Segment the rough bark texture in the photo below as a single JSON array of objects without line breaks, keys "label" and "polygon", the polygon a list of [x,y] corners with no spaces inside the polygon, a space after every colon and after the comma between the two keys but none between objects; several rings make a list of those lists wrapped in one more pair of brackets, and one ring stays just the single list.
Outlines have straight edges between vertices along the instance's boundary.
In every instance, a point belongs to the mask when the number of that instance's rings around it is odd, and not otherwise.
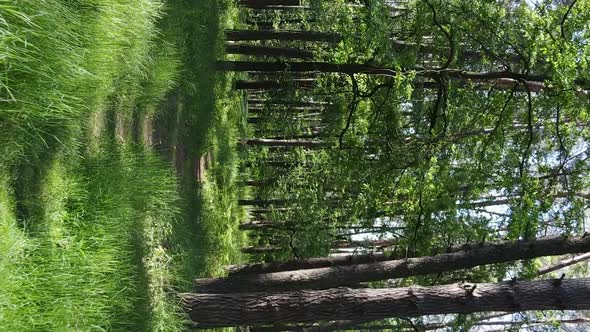
[{"label": "rough bark texture", "polygon": [[249,105],[253,105],[257,104],[266,105],[266,104],[273,105],[284,105],[305,106],[317,107],[319,106],[328,105],[328,102],[312,101],[290,100],[282,100],[264,99],[250,98],[247,100]]},{"label": "rough bark texture", "polygon": [[257,56],[278,56],[290,58],[303,59],[309,59],[313,58],[313,52],[306,50],[298,48],[277,47],[271,46],[254,45],[232,44],[226,44],[226,54],[237,54]]},{"label": "rough bark texture", "polygon": [[279,224],[271,222],[261,221],[252,221],[248,222],[240,223],[239,228],[241,230],[259,230],[263,229],[280,228],[283,226]]},{"label": "rough bark texture", "polygon": [[184,307],[190,318],[202,328],[280,323],[312,322],[330,320],[374,320],[398,317],[409,317],[425,315],[499,311],[516,312],[532,310],[590,310],[590,279],[550,280],[515,282],[511,281],[492,284],[456,284],[440,286],[379,289],[359,289],[339,288],[316,291],[311,290],[283,293],[213,294],[187,294],[183,295]]},{"label": "rough bark texture", "polygon": [[318,74],[314,72],[291,72],[287,73],[283,72],[275,72],[254,71],[252,72],[247,72],[247,75],[252,78],[259,79],[280,79],[288,77],[289,78],[317,78]]},{"label": "rough bark texture", "polygon": [[317,80],[312,78],[310,79],[304,79],[282,80],[239,80],[235,82],[234,88],[237,90],[267,90],[282,89],[305,88],[309,88],[314,86]]},{"label": "rough bark texture", "polygon": [[[271,326],[253,326],[249,327],[249,332],[278,332],[282,331],[297,332],[321,332],[344,331],[386,331],[409,332],[416,332],[415,328],[407,327],[403,328],[396,324],[391,325],[383,324],[370,324],[377,322],[364,320],[358,321],[347,320],[345,321],[333,321],[329,323],[319,324],[274,324]],[[417,325],[418,331],[427,331],[440,329],[456,325],[454,321],[443,323],[435,323],[424,325]],[[505,316],[511,313],[502,313],[484,316],[477,318],[479,322],[475,323],[474,326],[483,325],[492,325],[481,321]],[[584,323],[585,319],[571,319],[565,323]]]},{"label": "rough bark texture", "polygon": [[282,250],[282,248],[277,246],[261,247],[255,247],[251,246],[249,247],[245,247],[241,249],[242,253],[253,254],[261,254],[272,253],[277,252]]},{"label": "rough bark texture", "polygon": [[340,34],[308,31],[290,31],[268,30],[226,30],[226,41],[267,40],[285,40],[290,41],[294,40],[303,41],[315,41],[332,42],[336,43],[341,41],[342,37]]},{"label": "rough bark texture", "polygon": [[320,62],[263,62],[241,61],[219,61],[217,64],[217,70],[236,71],[255,71],[282,72],[286,71],[291,72],[312,72],[335,73],[342,73],[353,74],[357,73],[378,74],[385,74],[394,75],[395,71],[385,68],[377,68],[372,66],[361,64],[339,64]]},{"label": "rough bark texture", "polygon": [[[228,266],[227,270],[230,276],[253,274],[260,274],[285,271],[313,269],[319,268],[340,266],[371,263],[408,258],[406,252],[394,251],[387,253],[372,253],[341,256],[320,257],[294,260],[282,262],[260,263],[256,263],[245,265],[236,265]],[[447,253],[452,253],[465,250],[471,250],[481,247],[481,243],[471,243],[441,248],[432,251],[432,255]],[[267,213],[270,211],[263,209],[257,209],[256,213]]]},{"label": "rough bark texture", "polygon": [[[263,62],[241,61],[219,61],[217,64],[217,70],[236,71],[272,71],[281,72],[285,71],[296,72],[313,72],[334,73],[357,74],[361,73],[370,74],[393,76],[397,74],[397,70],[390,68],[378,67],[362,64],[358,64],[350,63],[340,64],[321,62]],[[549,78],[542,75],[532,75],[506,71],[484,72],[473,72],[456,69],[446,69],[444,70],[423,70],[416,73],[420,76],[434,79],[443,76],[455,79],[467,80],[488,81],[500,79],[508,79],[520,81],[543,82]]]},{"label": "rough bark texture", "polygon": [[378,262],[374,263],[280,272],[225,278],[199,279],[194,282],[199,292],[208,293],[256,292],[261,291],[285,291],[305,289],[325,289],[334,287],[355,285],[362,282],[367,282],[452,271],[489,264],[500,263],[546,256],[561,255],[571,253],[582,253],[590,251],[590,236],[581,238],[550,237],[532,241],[508,241],[492,244],[486,244],[474,249],[432,256]]},{"label": "rough bark texture", "polygon": [[262,214],[276,212],[281,212],[286,211],[289,209],[286,207],[274,207],[270,208],[252,208],[247,211],[253,214]]},{"label": "rough bark texture", "polygon": [[283,199],[240,199],[238,202],[240,206],[252,205],[253,206],[262,206],[279,205],[283,205],[287,203],[287,201]]},{"label": "rough bark texture", "polygon": [[263,139],[259,139],[254,138],[250,139],[244,139],[239,143],[246,145],[272,146],[291,147],[298,147],[317,148],[327,146],[326,142],[313,140],[283,140]]},{"label": "rough bark texture", "polygon": [[277,181],[276,179],[272,178],[267,178],[269,179],[255,180],[247,180],[243,181],[243,185],[246,186],[259,187],[263,187],[271,184]]},{"label": "rough bark texture", "polygon": [[264,9],[268,7],[277,6],[300,6],[300,0],[240,0],[239,4],[244,7],[248,8],[257,9]]},{"label": "rough bark texture", "polygon": [[301,107],[295,106],[283,105],[287,107],[280,108],[275,105],[271,105],[267,107],[255,105],[248,107],[248,113],[261,113],[263,112],[267,113],[272,110],[277,111],[296,113],[318,113],[324,110],[323,108],[314,107],[307,106]]},{"label": "rough bark texture", "polygon": [[339,249],[348,248],[363,248],[382,247],[380,248],[392,246],[399,243],[399,241],[395,239],[391,239],[389,240],[385,240],[363,241],[353,241],[347,240],[337,241],[332,244],[332,248],[341,248]]},{"label": "rough bark texture", "polygon": [[262,263],[256,263],[248,265],[238,266],[231,266],[229,270],[230,276],[252,274],[266,273],[295,270],[310,269],[348,265],[370,263],[383,261],[398,258],[398,255],[377,253],[365,254],[343,256],[312,258],[299,260],[293,260],[284,262]]}]

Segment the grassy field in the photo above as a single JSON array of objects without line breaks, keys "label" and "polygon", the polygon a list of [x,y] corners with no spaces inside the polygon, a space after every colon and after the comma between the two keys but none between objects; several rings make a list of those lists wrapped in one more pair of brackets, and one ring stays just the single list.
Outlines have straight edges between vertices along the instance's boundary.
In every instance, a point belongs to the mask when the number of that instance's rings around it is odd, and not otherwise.
[{"label": "grassy field", "polygon": [[[236,230],[243,213],[237,205],[236,126],[241,110],[241,96],[231,93],[231,77],[214,73],[214,61],[223,54],[220,41],[223,27],[231,25],[235,9],[220,1],[98,0],[90,2],[57,0],[0,0],[0,133],[0,331],[183,331],[188,327],[178,305],[178,292],[189,292],[192,278],[223,274],[222,265],[242,261],[239,251],[245,240]],[[197,180],[193,172],[206,152],[212,160],[206,173]]]}]

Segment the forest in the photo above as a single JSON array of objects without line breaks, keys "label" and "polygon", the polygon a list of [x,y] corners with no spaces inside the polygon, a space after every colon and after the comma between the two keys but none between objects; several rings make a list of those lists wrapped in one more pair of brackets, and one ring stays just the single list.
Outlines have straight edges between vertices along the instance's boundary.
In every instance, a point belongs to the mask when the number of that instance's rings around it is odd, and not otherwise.
[{"label": "forest", "polygon": [[0,331],[232,331],[255,332],[401,331],[405,332],[590,331],[590,144],[590,0],[0,0],[0,231]]}]

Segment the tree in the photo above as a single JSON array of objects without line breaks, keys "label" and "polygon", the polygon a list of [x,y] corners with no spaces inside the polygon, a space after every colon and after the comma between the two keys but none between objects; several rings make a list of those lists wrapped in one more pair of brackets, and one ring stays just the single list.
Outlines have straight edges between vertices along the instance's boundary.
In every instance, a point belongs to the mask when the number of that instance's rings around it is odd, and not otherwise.
[{"label": "tree", "polygon": [[227,41],[240,41],[263,40],[284,40],[289,41],[294,40],[312,42],[325,42],[338,43],[342,38],[341,34],[307,31],[285,31],[263,30],[229,30],[225,33]]},{"label": "tree", "polygon": [[353,265],[336,266],[304,270],[279,272],[266,274],[235,276],[224,279],[199,279],[195,281],[196,291],[203,293],[223,293],[246,292],[279,291],[288,291],[304,289],[323,289],[342,286],[353,286],[365,282],[447,272],[489,264],[509,262],[522,259],[529,259],[546,256],[559,255],[567,253],[581,253],[590,251],[590,236],[575,238],[552,237],[531,241],[508,241],[491,244],[486,244],[467,250],[438,255]]},{"label": "tree", "polygon": [[300,6],[300,0],[240,0],[239,4],[244,7],[256,9],[264,9],[269,7],[278,6]]},{"label": "tree", "polygon": [[238,44],[227,44],[225,48],[227,54],[237,54],[257,56],[282,57],[290,58],[307,59],[312,59],[314,56],[313,52],[306,50],[298,48],[294,48],[271,46],[256,45]]},{"label": "tree", "polygon": [[284,293],[204,294],[184,294],[183,299],[185,309],[190,318],[201,328],[207,328],[275,323],[291,323],[342,320],[365,321],[396,317],[410,317],[424,315],[459,313],[463,314],[480,312],[499,311],[514,312],[534,310],[590,310],[590,279],[551,279],[536,281],[510,281],[493,284],[457,284],[429,287],[416,287],[373,289],[358,289],[342,288],[314,291],[309,290]]}]

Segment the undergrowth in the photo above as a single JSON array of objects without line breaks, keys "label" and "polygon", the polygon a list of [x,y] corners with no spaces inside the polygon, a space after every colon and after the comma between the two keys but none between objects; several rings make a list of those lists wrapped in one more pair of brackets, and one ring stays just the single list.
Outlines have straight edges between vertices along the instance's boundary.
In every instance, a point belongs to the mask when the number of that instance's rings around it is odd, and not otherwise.
[{"label": "undergrowth", "polygon": [[7,285],[0,290],[3,305],[0,309],[0,325],[2,329],[18,331],[35,330],[95,330],[174,331],[182,322],[175,309],[167,307],[175,302],[167,292],[169,259],[162,247],[162,242],[170,233],[178,211],[178,197],[175,178],[167,165],[151,153],[139,148],[134,149],[111,146],[96,157],[84,159],[81,163],[60,157],[53,161],[43,176],[40,192],[22,204],[29,218],[23,223],[14,222],[13,206],[7,195],[3,194],[2,215],[9,217],[3,220],[2,231],[8,240],[22,245],[3,248],[3,254],[8,253],[3,260],[0,279],[7,281]]},{"label": "undergrowth", "polygon": [[[222,53],[222,26],[231,20],[227,13],[232,7],[227,1],[133,0],[0,0],[0,176],[0,331],[184,331],[188,326],[182,313],[177,292],[190,291],[193,277],[223,274],[223,265],[243,260],[238,251],[245,239],[236,231],[242,213],[237,204],[235,145],[235,119],[240,109],[239,96],[229,94],[231,84],[227,75],[215,74],[215,61]],[[214,162],[202,184],[185,175],[178,179],[170,162],[151,148],[151,121],[173,118],[176,143],[185,145],[192,161],[206,151],[212,151]],[[171,115],[161,104],[166,95],[175,95]]]}]

